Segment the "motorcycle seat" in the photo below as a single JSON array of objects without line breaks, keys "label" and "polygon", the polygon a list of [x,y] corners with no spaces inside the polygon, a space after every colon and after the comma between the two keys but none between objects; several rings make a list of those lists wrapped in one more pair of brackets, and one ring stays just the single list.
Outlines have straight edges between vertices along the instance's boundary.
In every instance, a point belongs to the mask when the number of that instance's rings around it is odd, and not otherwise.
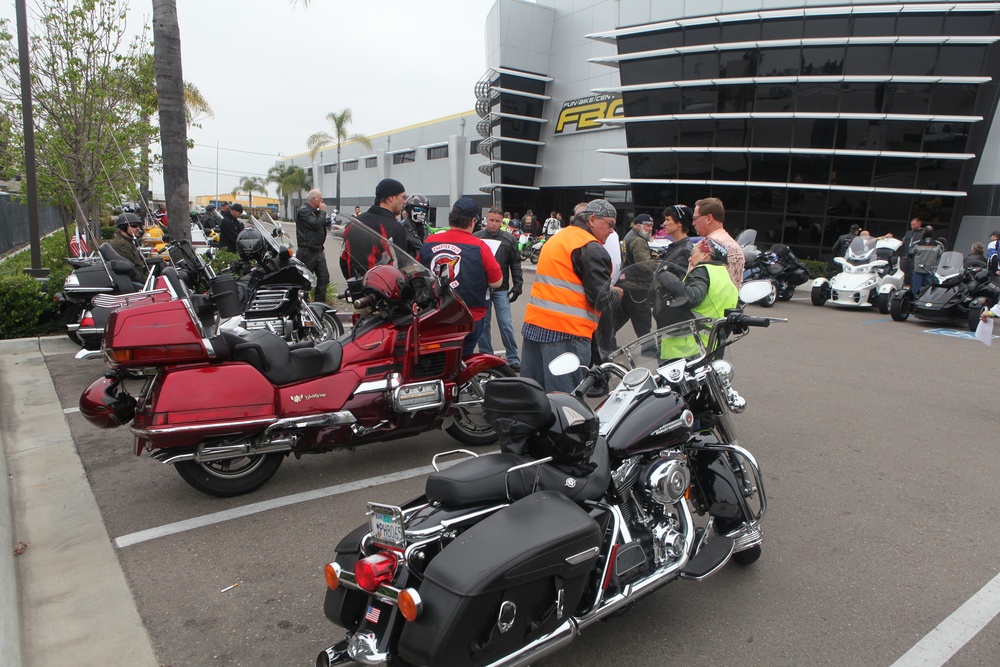
[{"label": "motorcycle seat", "polygon": [[243,337],[228,333],[223,334],[234,360],[246,362],[253,366],[265,376],[273,385],[285,385],[325,375],[336,373],[340,368],[343,356],[342,344],[334,340],[322,342],[314,346],[292,349],[285,340],[266,331],[254,331]]},{"label": "motorcycle seat", "polygon": [[576,503],[599,499],[608,489],[611,471],[608,447],[602,437],[595,447],[589,461],[597,466],[590,474],[582,477],[548,463],[521,469],[507,474],[509,468],[533,461],[532,457],[502,453],[496,453],[465,460],[449,468],[431,474],[427,479],[425,492],[429,501],[438,502],[447,507],[460,507],[491,503],[515,501],[537,491],[558,491]]}]

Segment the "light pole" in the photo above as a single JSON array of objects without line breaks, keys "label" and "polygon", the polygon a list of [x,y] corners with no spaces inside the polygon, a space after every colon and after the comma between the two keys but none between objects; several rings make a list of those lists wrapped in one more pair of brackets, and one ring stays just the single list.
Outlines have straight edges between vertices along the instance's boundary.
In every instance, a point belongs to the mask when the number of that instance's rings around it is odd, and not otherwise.
[{"label": "light pole", "polygon": [[[40,226],[39,222],[33,121],[28,39],[25,0],[15,0],[18,36],[25,160],[25,170],[30,242],[31,268],[24,271],[37,279],[44,279],[49,275],[49,269],[41,267],[40,236]],[[85,220],[77,223],[84,224]]]}]

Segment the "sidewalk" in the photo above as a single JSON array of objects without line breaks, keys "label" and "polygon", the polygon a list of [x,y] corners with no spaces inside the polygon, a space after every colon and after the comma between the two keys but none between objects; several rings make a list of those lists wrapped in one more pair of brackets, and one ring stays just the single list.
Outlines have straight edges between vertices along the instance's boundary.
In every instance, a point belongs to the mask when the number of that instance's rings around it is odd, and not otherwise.
[{"label": "sidewalk", "polygon": [[[155,667],[158,663],[91,490],[44,361],[45,356],[75,352],[79,349],[64,337],[0,340],[0,501],[0,665],[7,667],[30,667],[69,659],[74,665]],[[13,556],[15,544],[28,544],[21,555]]]}]

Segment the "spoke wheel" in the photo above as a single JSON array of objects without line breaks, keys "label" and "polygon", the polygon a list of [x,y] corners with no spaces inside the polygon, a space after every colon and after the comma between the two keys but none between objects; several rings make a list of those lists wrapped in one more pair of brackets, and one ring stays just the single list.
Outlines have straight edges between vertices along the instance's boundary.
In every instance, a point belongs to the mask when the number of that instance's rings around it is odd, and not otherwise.
[{"label": "spoke wheel", "polygon": [[778,296],[778,289],[776,284],[774,281],[770,281],[770,292],[764,299],[759,302],[762,307],[769,308],[775,304]]},{"label": "spoke wheel", "polygon": [[314,312],[317,322],[317,327],[307,329],[302,338],[308,340],[318,343],[329,340],[335,340],[344,334],[344,328],[335,313],[325,312],[321,315]]},{"label": "spoke wheel", "polygon": [[[483,415],[482,404],[468,407],[455,407],[453,417],[453,423],[445,429],[452,437],[464,444],[472,446],[479,446],[491,444],[497,440],[496,432]],[[475,376],[460,388],[459,395],[459,401],[479,399],[483,398],[485,385],[493,379],[504,377],[512,377],[516,375],[507,364],[484,370]]]},{"label": "spoke wheel", "polygon": [[218,497],[229,497],[244,494],[255,490],[267,482],[275,473],[284,459],[284,453],[270,453],[209,462],[186,461],[174,464],[178,474],[190,485],[201,492]]}]

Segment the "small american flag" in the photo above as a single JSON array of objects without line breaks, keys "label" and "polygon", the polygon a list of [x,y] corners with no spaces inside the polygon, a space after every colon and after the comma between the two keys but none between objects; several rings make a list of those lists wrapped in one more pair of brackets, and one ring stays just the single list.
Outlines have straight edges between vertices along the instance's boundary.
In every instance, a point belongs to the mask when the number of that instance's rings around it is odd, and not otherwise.
[{"label": "small american flag", "polygon": [[372,605],[369,605],[365,615],[365,619],[373,623],[378,623],[380,615],[380,609],[376,608]]}]

